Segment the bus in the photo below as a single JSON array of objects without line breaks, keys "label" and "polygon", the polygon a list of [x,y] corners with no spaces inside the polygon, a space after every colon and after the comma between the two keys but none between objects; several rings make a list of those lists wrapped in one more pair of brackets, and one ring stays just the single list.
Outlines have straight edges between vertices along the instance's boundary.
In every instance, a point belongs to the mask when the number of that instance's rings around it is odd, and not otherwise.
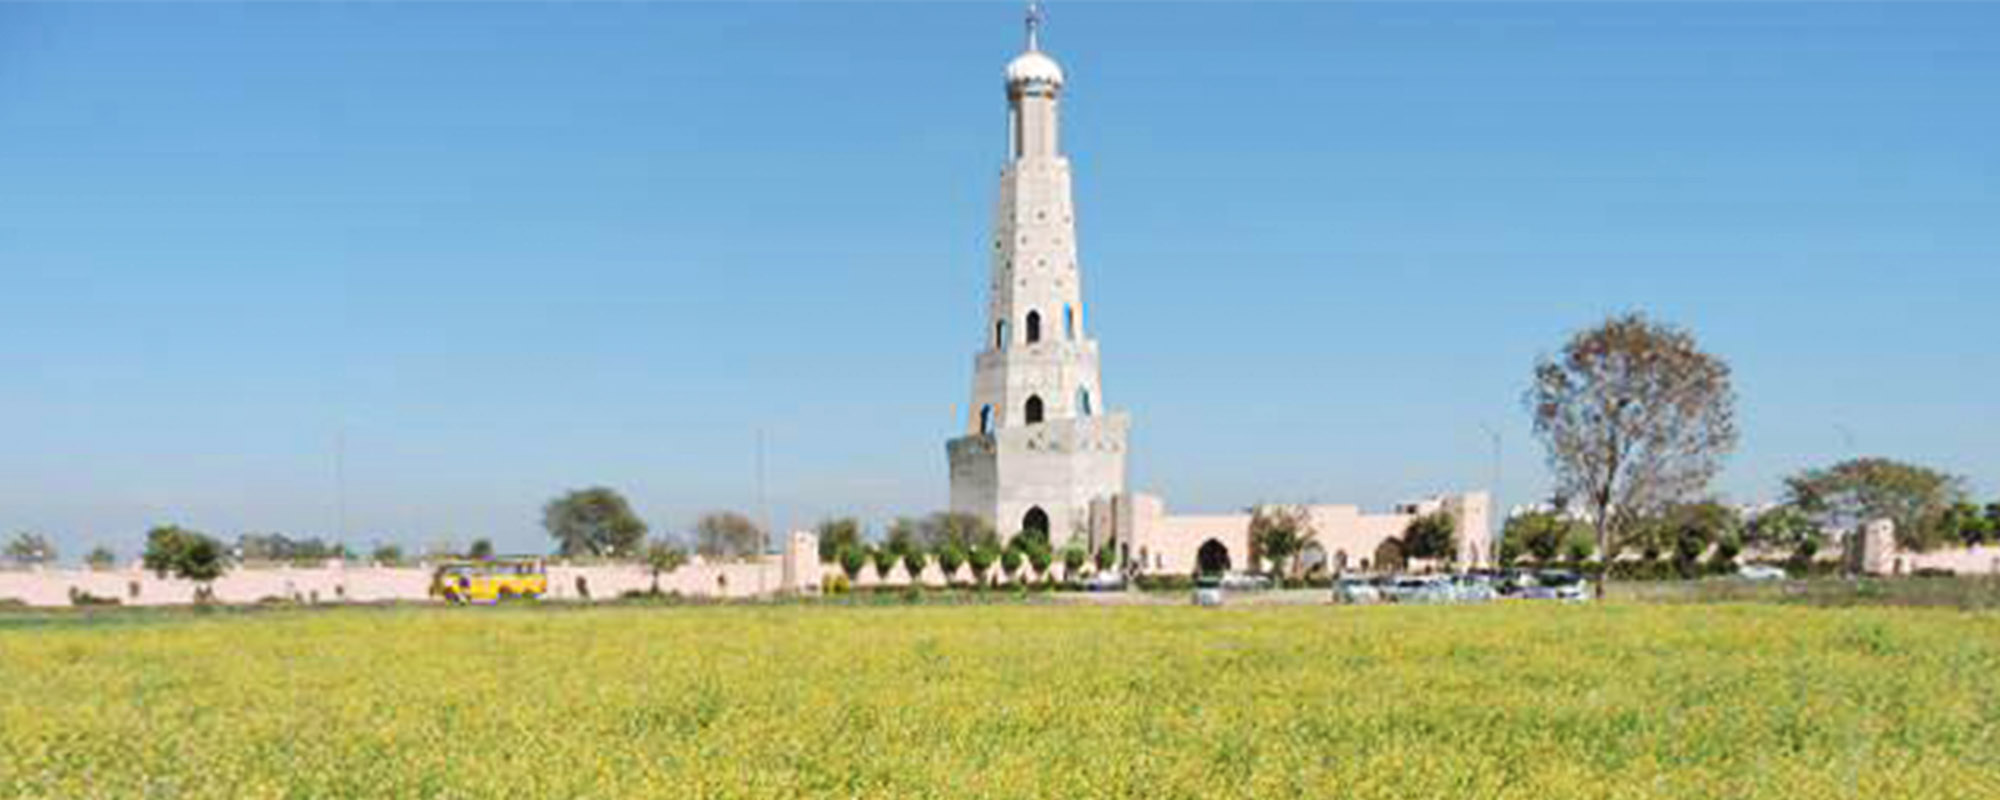
[{"label": "bus", "polygon": [[535,599],[547,594],[548,586],[545,564],[539,560],[521,559],[450,563],[439,566],[434,573],[430,591],[431,595],[456,604],[491,603],[521,599]]}]

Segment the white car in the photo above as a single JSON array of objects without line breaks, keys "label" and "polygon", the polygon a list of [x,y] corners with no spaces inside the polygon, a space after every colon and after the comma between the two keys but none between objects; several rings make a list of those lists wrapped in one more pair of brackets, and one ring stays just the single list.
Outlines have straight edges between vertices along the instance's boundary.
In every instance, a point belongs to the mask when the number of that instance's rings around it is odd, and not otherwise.
[{"label": "white car", "polygon": [[1221,580],[1221,588],[1239,591],[1259,591],[1273,588],[1271,579],[1263,574],[1231,572],[1224,575]]},{"label": "white car", "polygon": [[1085,580],[1083,587],[1086,591],[1098,592],[1121,591],[1125,588],[1125,578],[1122,573],[1107,570],[1095,573]]},{"label": "white car", "polygon": [[1757,581],[1785,580],[1788,576],[1787,572],[1782,568],[1770,565],[1752,564],[1745,564],[1739,567],[1738,576],[1744,580]]},{"label": "white car", "polygon": [[1537,580],[1540,585],[1553,591],[1553,599],[1569,602],[1587,601],[1591,599],[1590,584],[1580,575],[1564,570],[1549,570],[1538,573]]},{"label": "white car", "polygon": [[1374,604],[1383,602],[1383,594],[1370,579],[1356,577],[1343,577],[1336,581],[1332,592],[1334,602],[1344,604]]}]

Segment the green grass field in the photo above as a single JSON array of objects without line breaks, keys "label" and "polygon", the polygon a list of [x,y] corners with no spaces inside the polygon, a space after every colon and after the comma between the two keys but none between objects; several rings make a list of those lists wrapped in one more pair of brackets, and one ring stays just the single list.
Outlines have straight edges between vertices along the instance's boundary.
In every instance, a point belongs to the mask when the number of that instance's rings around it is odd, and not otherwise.
[{"label": "green grass field", "polygon": [[2000,798],[2000,617],[1985,613],[1901,608],[1823,609],[1753,605],[1562,607],[1524,604],[1466,608],[1107,608],[1054,606],[382,609],[143,617],[0,628],[0,797],[929,797]]}]

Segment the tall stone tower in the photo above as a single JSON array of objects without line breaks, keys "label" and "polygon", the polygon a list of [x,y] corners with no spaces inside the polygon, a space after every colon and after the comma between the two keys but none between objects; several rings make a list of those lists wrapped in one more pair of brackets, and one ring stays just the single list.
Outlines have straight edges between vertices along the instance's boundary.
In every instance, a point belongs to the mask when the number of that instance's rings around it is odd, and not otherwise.
[{"label": "tall stone tower", "polygon": [[1002,172],[991,250],[988,316],[982,329],[964,435],[947,442],[951,471],[951,509],[989,519],[1003,538],[1028,529],[1045,530],[1058,545],[1084,532],[1091,500],[1124,492],[1128,417],[1106,412],[1097,345],[1087,334],[1076,243],[1070,164],[1059,148],[1059,107],[1064,71],[1039,48],[1040,6],[1031,2],[1027,20],[1027,49],[1006,67],[1008,161]]}]

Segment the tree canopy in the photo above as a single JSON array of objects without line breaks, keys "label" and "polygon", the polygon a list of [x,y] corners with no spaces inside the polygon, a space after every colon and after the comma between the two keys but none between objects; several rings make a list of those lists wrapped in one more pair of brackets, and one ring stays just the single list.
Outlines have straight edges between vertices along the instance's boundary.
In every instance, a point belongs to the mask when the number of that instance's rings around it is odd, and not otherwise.
[{"label": "tree canopy", "polygon": [[1869,520],[1886,517],[1894,521],[1898,545],[1915,550],[1927,550],[1944,543],[1953,535],[1942,525],[1945,513],[1955,504],[1966,501],[1966,485],[1961,477],[1926,467],[1884,458],[1862,458],[1845,461],[1826,468],[1805,470],[1786,478],[1786,501],[1813,517],[1824,528],[1839,531],[1853,531]]},{"label": "tree canopy", "polygon": [[20,532],[8,541],[0,553],[8,561],[22,565],[54,563],[58,556],[57,548],[46,537],[38,533],[28,532]]},{"label": "tree canopy", "polygon": [[1519,551],[1536,562],[1545,564],[1555,560],[1562,551],[1565,543],[1580,525],[1558,513],[1550,511],[1535,511],[1513,515],[1508,518],[1502,529],[1503,544],[1514,542]]},{"label": "tree canopy", "polygon": [[998,546],[998,538],[992,526],[977,515],[960,512],[937,512],[926,518],[918,528],[918,539],[927,551],[940,553],[947,544],[957,546],[963,554],[968,554],[975,548],[988,545]]},{"label": "tree canopy", "polygon": [[823,519],[815,528],[818,541],[818,557],[822,563],[833,563],[844,549],[862,546],[862,527],[857,519],[849,517]]},{"label": "tree canopy", "polygon": [[277,533],[263,534],[244,534],[238,537],[235,547],[236,558],[244,563],[267,562],[288,562],[307,563],[338,559],[345,560],[353,555],[345,545],[315,537],[295,538]]},{"label": "tree canopy", "polygon": [[1614,545],[1635,523],[1673,503],[1698,495],[1706,488],[1738,441],[1731,370],[1723,360],[1700,349],[1691,333],[1636,313],[1613,317],[1572,337],[1558,356],[1542,358],[1535,366],[1533,383],[1525,398],[1537,438],[1543,442],[1558,494],[1584,501],[1597,534],[1597,556],[1609,560]]},{"label": "tree canopy", "polygon": [[1441,511],[1418,516],[1407,525],[1403,535],[1405,557],[1430,560],[1456,561],[1459,545],[1457,521],[1449,512]]},{"label": "tree canopy", "polygon": [[222,544],[215,539],[200,533],[170,525],[157,527],[148,532],[146,548],[143,557],[144,567],[162,577],[172,576],[202,583],[210,582],[220,577],[228,567],[228,555]]},{"label": "tree canopy", "polygon": [[634,513],[625,499],[616,491],[601,486],[570,492],[544,506],[543,525],[557,545],[558,554],[567,557],[593,556],[600,557],[628,557],[636,554],[648,531],[646,524]]},{"label": "tree canopy", "polygon": [[1266,505],[1253,508],[1249,529],[1250,547],[1256,558],[1266,561],[1274,571],[1281,569],[1301,552],[1316,536],[1309,514],[1303,506],[1277,505]]},{"label": "tree canopy", "polygon": [[1816,521],[1803,511],[1793,505],[1781,505],[1755,515],[1744,528],[1744,539],[1747,544],[1761,549],[1784,551],[1793,560],[1802,564],[1810,562],[1826,541],[1826,534]]},{"label": "tree canopy", "polygon": [[717,560],[745,559],[764,552],[766,539],[762,528],[746,516],[736,512],[725,511],[706,514],[696,524],[696,551],[705,558]]}]

